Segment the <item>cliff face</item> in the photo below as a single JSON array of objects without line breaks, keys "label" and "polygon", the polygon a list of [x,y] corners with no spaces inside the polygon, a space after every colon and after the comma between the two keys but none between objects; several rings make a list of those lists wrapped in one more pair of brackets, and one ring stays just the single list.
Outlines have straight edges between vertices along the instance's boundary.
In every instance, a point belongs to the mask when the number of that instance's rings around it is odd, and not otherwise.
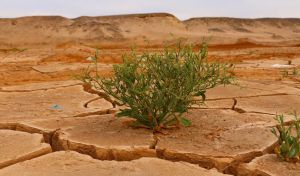
[{"label": "cliff face", "polygon": [[195,18],[184,21],[178,20],[175,16],[168,14],[161,13],[159,14],[148,14],[126,15],[95,17],[81,17],[74,19],[70,19],[58,16],[44,16],[26,17],[11,19],[0,19],[0,48],[47,46],[55,46],[68,43],[73,43],[106,47],[128,46],[133,44],[140,45],[146,45],[150,43],[153,45],[161,45],[166,41],[175,40],[180,37],[190,41],[200,41],[204,38],[213,44],[232,44],[242,39],[256,43],[275,42],[280,43],[284,42],[295,43],[300,39],[300,19],[245,19],[223,18]]}]

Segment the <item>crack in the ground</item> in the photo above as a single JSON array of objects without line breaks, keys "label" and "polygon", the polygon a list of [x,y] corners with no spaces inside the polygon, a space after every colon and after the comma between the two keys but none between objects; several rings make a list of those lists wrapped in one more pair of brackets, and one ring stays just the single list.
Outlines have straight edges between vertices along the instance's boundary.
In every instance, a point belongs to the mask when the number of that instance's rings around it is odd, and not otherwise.
[{"label": "crack in the ground", "polygon": [[18,123],[10,122],[0,122],[0,129],[12,130],[16,130]]},{"label": "crack in the ground", "polygon": [[88,105],[91,103],[100,99],[102,99],[102,97],[97,97],[95,98],[94,98],[84,103],[83,106],[86,108],[88,108]]},{"label": "crack in the ground", "polygon": [[258,114],[267,115],[271,115],[275,116],[276,114],[264,112],[254,111],[245,111],[245,113],[249,113]]},{"label": "crack in the ground", "polygon": [[[9,161],[7,161],[3,163],[1,163],[0,168],[1,169],[8,167],[15,164],[29,160],[31,160],[50,153],[54,151],[53,150],[50,144],[48,143],[49,144],[51,148],[41,148],[37,150],[31,151],[28,153],[25,154],[27,155],[18,156],[15,158],[13,158]],[[15,124],[11,124],[8,126],[6,126],[2,124],[0,124],[0,129],[3,130],[21,131],[22,130],[17,130],[18,123],[13,123]],[[41,139],[40,143],[43,144],[47,143],[43,134],[42,133],[37,133],[43,135],[42,141]],[[31,132],[23,131],[21,132],[24,132],[32,134]]]},{"label": "crack in the ground", "polygon": [[[160,140],[156,135],[154,135],[155,139],[155,145],[152,147],[156,150],[157,156],[158,158],[175,162],[178,161],[182,161],[187,162],[193,164],[197,164],[199,167],[209,169],[216,169],[218,172],[226,174],[234,175],[234,176],[238,175],[237,171],[238,167],[242,164],[249,163],[255,159],[255,158],[263,156],[274,152],[274,150],[278,142],[273,143],[265,148],[264,150],[260,151],[258,150],[236,155],[236,156],[232,157],[225,155],[199,155],[191,153],[185,153],[177,152],[170,150],[167,149],[169,148],[162,149],[156,148]],[[253,124],[252,126],[249,126],[249,128],[253,128]],[[171,154],[174,157],[169,158]],[[231,162],[227,163],[225,163],[229,161]],[[226,129],[229,130],[231,129]]]},{"label": "crack in the ground", "polygon": [[250,98],[262,97],[275,96],[281,96],[290,95],[292,94],[284,93],[276,93],[272,94],[268,94],[258,95],[242,96],[231,97],[219,98],[215,98],[209,99],[209,98],[205,101],[209,101],[224,100],[232,99],[236,98],[234,99],[241,98],[239,99]]},{"label": "crack in the ground", "polygon": [[[192,164],[196,164],[200,167],[208,169],[217,169],[218,172],[226,174],[237,175],[237,168],[242,164],[249,163],[256,158],[268,154],[272,153],[272,152],[277,144],[277,142],[268,147],[263,151],[254,151],[242,154],[240,154],[234,157],[226,156],[211,156],[209,155],[197,156],[191,153],[181,153],[171,152],[166,149],[156,149],[157,155],[158,158],[162,159],[176,162],[177,161],[182,161],[187,162]],[[172,154],[175,156],[172,158],[164,157],[167,156],[171,155]],[[226,163],[227,160],[230,163]]]},{"label": "crack in the ground", "polygon": [[[64,150],[71,150],[76,151],[80,153],[88,155],[96,159],[105,160],[124,160],[115,156],[117,151],[111,148],[105,148],[100,149],[103,154],[105,155],[104,158],[99,158],[98,154],[99,150],[96,146],[88,144],[74,142],[64,138],[61,129],[57,129],[52,131],[43,131],[43,130],[28,126],[27,128],[21,128],[18,123],[15,124],[7,125],[6,128],[10,129],[23,131],[31,133],[38,133],[43,134],[45,141],[50,144],[53,151]],[[223,160],[228,160],[231,158],[228,156],[203,156],[200,163],[195,161],[187,156],[182,156],[186,154],[181,154],[177,153],[177,155],[183,155],[175,160],[178,161],[183,161],[198,165],[203,168],[217,168],[219,172],[224,173],[230,174],[237,175],[236,171],[239,165],[241,164],[250,162],[257,157],[267,154],[274,150],[275,144],[273,144],[264,151],[263,152],[255,151],[248,153],[243,154],[232,159],[232,161],[221,170],[217,167],[221,167]],[[218,109],[231,110],[235,111],[239,113],[256,113],[261,114],[274,115],[275,114],[261,112],[251,111],[246,111],[242,109],[236,107],[238,103],[237,98],[247,98],[267,96],[275,96],[289,95],[284,93],[276,93],[278,94],[273,94],[250,96],[228,98],[210,99],[209,101],[232,99],[233,101],[231,108],[199,108],[202,109]],[[164,157],[166,151],[161,150],[156,148],[159,142],[159,139],[157,135],[153,134],[153,141],[148,145],[149,149],[155,152],[156,156],[154,156],[162,159],[174,161],[174,160]],[[107,109],[98,111],[83,113],[75,115],[74,117],[85,117],[93,115],[103,115],[112,113],[113,109]],[[103,98],[102,97],[98,97],[91,100],[84,104],[84,107],[87,107],[90,102]],[[136,149],[132,148],[132,149],[121,151],[127,153],[128,152],[133,154]],[[132,158],[128,160],[128,161],[133,160],[138,158]],[[147,156],[142,155],[137,157],[147,157]]]},{"label": "crack in the ground", "polygon": [[113,114],[116,112],[112,109],[105,109],[103,110],[95,111],[91,112],[87,112],[74,115],[73,117],[85,117],[95,115],[102,115],[109,114]]},{"label": "crack in the ground", "polygon": [[[262,112],[252,111],[247,111],[241,108],[237,107],[236,107],[238,103],[238,100],[236,98],[232,98],[233,102],[233,106],[232,104],[231,108],[221,107],[214,108],[206,107],[191,107],[188,109],[206,109],[215,110],[213,109],[218,110],[232,110],[241,114],[246,113],[255,113],[259,114],[274,115],[274,114]],[[218,100],[213,100],[216,101]]]},{"label": "crack in the ground", "polygon": [[[231,174],[235,176],[238,175],[238,169],[240,166],[240,165],[252,162],[254,160],[259,157],[261,157],[268,154],[272,154],[274,153],[274,149],[275,149],[278,143],[277,141],[276,143],[275,143],[267,148],[266,149],[263,153],[257,155],[253,155],[252,157],[245,161],[241,162],[237,162],[232,165],[229,168],[228,166],[228,170],[225,170],[227,171],[223,173],[226,173]],[[268,176],[270,175],[265,175]],[[257,172],[256,170],[255,172]],[[262,176],[264,176],[263,174]]]},{"label": "crack in the ground", "polygon": [[49,133],[49,139],[48,143],[49,143],[52,149],[52,151],[56,151],[54,145],[54,139],[57,134],[58,133],[59,133],[61,129],[59,128]]},{"label": "crack in the ground", "polygon": [[225,108],[219,107],[214,108],[206,107],[191,107],[188,109],[192,109],[190,110],[194,109],[197,110],[195,109],[206,110],[232,110],[232,108],[228,108],[224,107]]},{"label": "crack in the ground", "polygon": [[0,165],[0,169],[2,169],[6,167],[8,167],[15,164],[29,160],[31,160],[37,158],[41,156],[46,155],[52,152],[44,153],[43,154],[40,150],[41,153],[35,153],[38,151],[34,151],[30,153],[27,154],[31,157],[27,157],[23,156],[24,157],[20,158],[16,161],[15,160],[4,164],[3,163],[1,167]]},{"label": "crack in the ground", "polygon": [[48,73],[44,72],[43,72],[33,67],[31,67],[31,69],[41,74],[43,74],[49,76]]},{"label": "crack in the ground", "polygon": [[[249,87],[245,86],[245,87],[242,86],[241,88],[243,89],[244,88],[256,90],[265,91],[276,91],[281,89],[285,87],[282,87],[284,86],[276,88],[272,89],[267,89],[269,90],[259,88]],[[267,85],[273,85],[271,84],[264,84]]]},{"label": "crack in the ground", "polygon": [[233,98],[233,104],[231,108],[233,110],[237,109],[236,108],[236,106],[238,102],[236,98]]},{"label": "crack in the ground", "polygon": [[59,86],[55,87],[45,88],[30,90],[4,90],[0,88],[0,92],[14,93],[25,92],[30,92],[41,91],[45,91],[58,89],[63,88],[72,87],[80,85],[82,85],[82,83],[76,83],[74,84],[62,86]]},{"label": "crack in the ground", "polygon": [[[67,150],[71,150],[76,151],[80,153],[88,155],[96,159],[103,160],[103,158],[99,158],[96,154],[100,150],[96,146],[88,144],[83,144],[74,142],[67,139],[64,139],[64,135],[60,128],[51,131],[47,131],[26,125],[17,123],[11,128],[13,130],[22,131],[30,133],[36,133],[43,134],[46,143],[50,144],[52,151]],[[156,148],[158,144],[160,139],[157,135],[153,134],[153,141],[149,145],[149,150],[154,150],[157,158],[173,161],[184,161],[189,163],[196,164],[203,168],[215,168],[219,167],[218,165],[222,163],[222,160],[230,159],[230,156],[210,156],[208,155],[203,158],[206,161],[201,161],[205,164],[198,163],[185,157],[174,160],[163,157],[165,151],[160,150]],[[233,161],[224,168],[224,170],[219,170],[219,172],[229,174],[237,175],[236,170],[239,165],[244,163],[248,163],[257,157],[270,153],[274,150],[276,144],[273,144],[265,149],[263,152],[256,151],[248,153],[232,158]],[[108,148],[106,152],[106,157],[104,160],[117,160],[119,161],[123,159],[115,158],[115,152],[113,148]],[[139,156],[138,158],[145,157],[146,156]],[[132,152],[131,150],[123,152]],[[135,161],[136,158],[130,159]]]},{"label": "crack in the ground", "polygon": [[156,149],[156,147],[159,141],[159,139],[157,135],[153,133],[153,140],[151,144],[149,145],[149,149]]},{"label": "crack in the ground", "polygon": [[110,96],[103,92],[98,91],[93,89],[91,85],[87,84],[82,84],[83,86],[83,90],[88,93],[97,95],[102,98],[111,103],[114,109],[116,106],[116,105],[120,106],[124,105],[120,103],[119,102],[112,99],[111,98]]}]

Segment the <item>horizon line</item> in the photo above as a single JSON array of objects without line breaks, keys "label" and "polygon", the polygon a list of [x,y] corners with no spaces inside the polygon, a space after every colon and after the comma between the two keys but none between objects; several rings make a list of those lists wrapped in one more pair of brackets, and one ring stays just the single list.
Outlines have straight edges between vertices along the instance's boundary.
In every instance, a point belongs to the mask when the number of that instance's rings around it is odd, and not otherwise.
[{"label": "horizon line", "polygon": [[172,16],[181,21],[186,21],[194,19],[199,19],[212,18],[210,19],[216,18],[223,19],[221,18],[228,19],[244,19],[248,20],[267,19],[300,19],[300,17],[273,17],[269,16],[261,17],[252,17],[254,18],[248,17],[243,17],[223,16],[197,16],[185,19],[181,19],[177,17],[177,16],[170,13],[164,12],[152,12],[150,13],[131,13],[104,15],[83,15],[75,17],[69,17],[62,15],[51,14],[47,15],[48,14],[42,15],[44,14],[38,15],[28,15],[12,17],[1,17],[0,15],[0,19],[17,19],[21,18],[40,17],[60,17],[73,20],[84,17],[89,17],[93,18],[98,17],[122,17],[141,16],[145,16],[149,15],[151,18],[151,15],[157,15],[157,16],[161,15]]}]

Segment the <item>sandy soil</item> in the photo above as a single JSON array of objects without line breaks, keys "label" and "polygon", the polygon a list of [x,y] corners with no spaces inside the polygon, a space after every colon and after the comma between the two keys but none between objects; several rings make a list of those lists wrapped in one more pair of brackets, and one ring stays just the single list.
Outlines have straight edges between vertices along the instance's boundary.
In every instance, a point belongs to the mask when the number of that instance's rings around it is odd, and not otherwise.
[{"label": "sandy soil", "polygon": [[[221,18],[197,18],[181,21],[169,14],[142,14],[132,15],[97,17],[83,17],[72,19],[61,17],[26,17],[14,19],[0,19],[0,127],[2,135],[0,139],[2,156],[0,167],[7,167],[0,170],[0,175],[23,175],[19,172],[39,175],[45,171],[49,174],[63,174],[62,170],[71,175],[77,175],[81,164],[91,169],[104,168],[113,163],[112,168],[103,171],[106,175],[114,169],[129,175],[137,175],[142,173],[145,165],[153,162],[161,164],[154,174],[161,175],[166,168],[176,166],[192,174],[214,175],[223,173],[235,175],[266,175],[277,176],[287,173],[293,176],[300,176],[299,170],[292,164],[276,162],[272,153],[276,140],[269,131],[276,123],[273,118],[277,114],[285,114],[290,121],[289,113],[294,110],[300,111],[300,19],[243,19]],[[151,131],[140,129],[132,129],[126,125],[128,119],[116,119],[113,114],[117,110],[104,100],[91,101],[98,96],[86,92],[80,82],[74,80],[74,76],[89,65],[87,58],[93,54],[97,48],[100,49],[99,69],[101,74],[106,75],[110,74],[113,64],[122,63],[122,55],[130,52],[133,47],[137,53],[161,51],[165,45],[174,45],[180,37],[183,42],[192,42],[198,46],[203,40],[209,43],[209,60],[235,64],[235,73],[241,86],[218,87],[208,91],[206,106],[196,107],[186,116],[195,122],[191,127],[168,132],[164,135],[153,135]],[[49,162],[49,168],[43,165],[39,166],[40,170],[32,169],[36,162]],[[72,150],[82,154],[58,152],[58,150]],[[63,166],[54,165],[57,158]],[[100,174],[91,170],[91,175]],[[70,155],[70,161],[63,160]],[[116,160],[102,162],[98,160]],[[282,168],[277,170],[271,167]]]}]

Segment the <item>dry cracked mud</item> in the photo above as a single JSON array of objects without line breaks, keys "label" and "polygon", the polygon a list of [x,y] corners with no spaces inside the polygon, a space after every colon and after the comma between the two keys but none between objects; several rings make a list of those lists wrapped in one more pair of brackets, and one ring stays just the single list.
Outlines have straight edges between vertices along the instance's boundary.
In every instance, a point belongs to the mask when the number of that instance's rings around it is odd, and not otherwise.
[{"label": "dry cracked mud", "polygon": [[222,172],[230,172],[230,169],[242,162],[247,162],[258,156],[271,152],[277,140],[270,132],[270,128],[265,126],[268,123],[272,122],[272,117],[263,115],[251,114],[243,114],[230,110],[198,110],[190,112],[187,117],[192,120],[193,124],[191,127],[172,131],[165,135],[158,135],[159,139],[156,149],[157,149],[158,157],[171,160],[180,161],[186,161],[192,163],[198,164],[203,167],[210,168],[216,168]]},{"label": "dry cracked mud", "polygon": [[279,95],[275,96],[267,96],[261,97],[241,98],[237,98],[238,104],[236,107],[244,110],[247,112],[256,112],[268,114],[281,114],[288,115],[293,113],[294,112],[300,112],[300,96],[298,95]]},{"label": "dry cracked mud", "polygon": [[[95,99],[95,95],[84,92],[82,85],[72,81],[60,81],[48,84],[42,83],[28,84],[24,86],[15,86],[3,87],[1,93],[6,96],[1,100],[6,103],[3,107],[16,100],[11,94],[23,96],[23,99],[17,99],[25,106],[23,110],[9,116],[3,116],[0,120],[3,129],[12,129],[7,131],[36,136],[38,132],[48,144],[48,151],[38,154],[38,156],[54,151],[65,150],[77,151],[84,156],[88,155],[99,160],[113,160],[117,163],[123,161],[133,164],[138,161],[148,158],[159,158],[172,163],[177,161],[194,164],[210,174],[210,170],[204,169],[216,169],[215,173],[226,173],[235,175],[255,172],[248,168],[244,163],[253,162],[258,158],[272,152],[277,140],[270,132],[271,127],[276,125],[273,114],[278,107],[282,107],[282,101],[290,101],[292,105],[296,103],[299,89],[292,86],[282,85],[272,82],[266,86],[259,82],[240,81],[239,86],[220,87],[210,90],[207,95],[208,100],[205,106],[196,107],[187,114],[187,118],[191,119],[193,123],[191,127],[169,130],[164,134],[153,134],[147,129],[134,129],[128,126],[131,120],[126,118],[118,119],[112,114],[105,113],[113,112],[111,104],[101,99],[93,101],[84,106],[86,102]],[[27,163],[40,159],[35,156],[18,160],[5,165],[8,171],[15,166],[27,172],[34,172],[23,166],[21,161],[32,159]],[[58,109],[55,115],[55,110],[45,109],[55,102],[59,103],[65,109]],[[93,115],[93,111],[104,110],[104,114]],[[70,169],[70,174],[74,174],[77,170],[73,165]],[[287,113],[289,109],[281,108],[279,112]],[[32,110],[39,104],[42,109],[36,111]],[[50,115],[43,116],[47,110],[54,112]],[[42,95],[48,98],[48,102],[36,95]],[[262,101],[269,101],[270,108]],[[85,116],[74,117],[85,112]],[[32,103],[26,104],[26,100]],[[249,101],[253,103],[244,104]],[[43,156],[46,162],[47,157]]]},{"label": "dry cracked mud", "polygon": [[[0,42],[0,169],[0,175],[89,175],[206,175],[211,176],[228,174],[244,176],[248,175],[279,176],[287,175],[296,176],[300,175],[298,164],[281,162],[274,156],[273,151],[276,139],[269,130],[276,125],[275,114],[286,114],[286,123],[291,120],[289,113],[295,110],[300,112],[300,75],[300,50],[299,21],[286,19],[271,19],[251,20],[207,18],[182,21],[169,14],[148,14],[97,18],[83,17],[76,19],[68,19],[61,17],[34,17],[0,20],[0,37],[11,43]],[[128,126],[130,119],[118,119],[113,115],[121,107],[113,108],[112,104],[85,90],[81,82],[72,78],[89,65],[87,58],[95,53],[95,48],[100,48],[99,73],[104,76],[111,75],[112,64],[122,62],[122,55],[131,52],[130,46],[137,44],[136,54],[147,52],[157,52],[163,49],[163,41],[174,42],[170,37],[170,33],[196,43],[204,37],[210,36],[208,61],[220,61],[236,65],[233,73],[238,79],[237,85],[221,86],[208,90],[206,95],[207,101],[202,106],[193,106],[186,116],[193,121],[190,127],[164,131],[163,134],[155,134],[145,129],[134,129]],[[232,23],[244,26],[249,32],[233,29]],[[24,39],[24,29],[29,32]],[[50,33],[53,38],[48,40]],[[163,26],[165,32],[160,32]]]},{"label": "dry cracked mud", "polygon": [[99,111],[108,109],[112,107],[110,103],[100,100],[98,101],[102,101],[101,106],[95,107],[84,107],[84,103],[96,97],[96,96],[88,93],[84,91],[81,85],[72,84],[70,85],[66,84],[58,85],[58,87],[53,86],[49,85],[46,89],[44,84],[40,85],[35,84],[33,85],[25,85],[23,89],[21,88],[24,86],[4,87],[0,93],[1,98],[0,101],[0,124],[5,127],[5,124],[13,124],[17,122],[28,120],[41,119],[53,118],[60,117],[72,117],[77,115],[84,114],[88,113],[92,111]]},{"label": "dry cracked mud", "polygon": [[[210,170],[204,169],[216,169],[212,172],[232,174],[256,173],[250,169],[246,169],[245,163],[254,162],[257,158],[265,156],[272,152],[277,141],[270,131],[271,127],[276,125],[273,113],[279,107],[283,107],[281,102],[295,100],[290,105],[296,104],[299,92],[297,88],[272,82],[266,86],[259,82],[240,81],[239,86],[219,87],[208,92],[208,99],[205,105],[190,110],[187,116],[193,123],[191,127],[169,130],[162,134],[154,134],[146,129],[135,129],[128,126],[132,119],[123,118],[119,119],[114,116],[111,104],[99,98],[85,105],[83,105],[93,99],[97,96],[85,92],[82,85],[72,81],[61,81],[48,84],[42,83],[28,84],[24,86],[7,86],[2,88],[3,97],[2,102],[6,102],[2,107],[17,100],[25,106],[23,110],[0,118],[1,128],[11,132],[22,133],[35,136],[39,134],[40,139],[48,143],[48,151],[38,154],[38,156],[54,151],[69,150],[81,153],[84,158],[88,155],[97,160],[115,160],[116,163],[126,161],[131,164],[147,158],[159,158],[164,162],[183,162],[190,163],[210,174]],[[19,167],[26,172],[34,172],[23,166],[22,161],[30,159],[27,163],[34,162],[41,157],[34,156],[30,158],[22,159],[6,164],[8,173],[13,172],[8,168]],[[65,108],[56,110],[56,114],[54,110],[46,109],[55,102]],[[70,174],[74,174],[76,170],[75,166],[70,166]],[[99,115],[93,115],[96,110],[105,112]],[[287,113],[289,109],[281,108],[279,112]],[[17,94],[24,97],[23,99],[13,98]],[[270,107],[266,106],[263,101],[269,101]],[[46,101],[37,95],[47,96]],[[44,115],[46,111],[54,112],[49,115]],[[38,104],[41,109],[33,111]],[[75,117],[76,115],[85,113],[86,115]],[[3,109],[7,112],[12,109]],[[245,105],[247,101],[252,102]],[[260,98],[262,102],[256,100]],[[45,160],[49,160],[44,155]]]},{"label": "dry cracked mud", "polygon": [[52,152],[51,148],[49,144],[44,143],[44,139],[42,135],[40,134],[32,134],[24,132],[9,130],[0,130],[0,168],[1,168],[17,163],[37,157]]},{"label": "dry cracked mud", "polygon": [[250,175],[257,176],[285,176],[283,175],[290,176],[299,176],[300,174],[300,163],[288,163],[281,160],[274,154],[269,154],[256,158],[249,163],[243,164],[238,167],[237,171],[237,175],[240,176],[246,176]]},{"label": "dry cracked mud", "polygon": [[60,152],[56,152],[33,159],[33,160],[22,162],[0,170],[0,176],[19,176],[23,175],[38,176],[74,176],[78,175],[101,176],[141,176],[139,175],[148,176],[181,176],[187,174],[191,176],[225,176],[225,174],[221,174],[214,170],[207,170],[191,164],[183,162],[171,162],[155,158],[143,158],[129,162],[127,161],[120,162],[114,161],[102,161],[94,159],[89,156],[80,154],[72,151],[67,152],[64,151]]},{"label": "dry cracked mud", "polygon": [[156,150],[150,148],[154,141],[152,133],[144,129],[133,129],[128,126],[129,119],[117,119],[112,115],[93,116],[77,118],[62,118],[22,122],[17,125],[17,130],[44,134],[45,138],[52,146],[54,150],[72,150],[89,155],[95,158],[103,160],[131,160],[143,157],[158,157],[170,160],[183,161],[198,164],[203,167],[210,168],[216,168],[223,172],[224,171],[230,172],[231,169],[240,163],[249,161],[256,157],[270,152],[277,141],[270,132],[270,125],[275,124],[273,117],[269,115],[265,115],[249,113],[241,114],[232,110],[218,110],[214,109],[210,110],[193,110],[186,116],[192,120],[194,125],[190,127],[167,132],[170,134],[158,135],[158,142],[156,146]]},{"label": "dry cracked mud", "polygon": [[118,119],[113,116],[115,115],[104,115],[100,116],[94,116],[75,118],[64,118],[24,122],[17,125],[17,130],[43,134],[45,138],[52,146],[54,150],[74,150],[84,154],[88,154],[96,158],[104,160],[130,160],[142,157],[155,157],[156,155],[155,150],[150,149],[150,145],[154,142],[151,131],[144,129],[133,129],[128,126],[129,119]]}]

